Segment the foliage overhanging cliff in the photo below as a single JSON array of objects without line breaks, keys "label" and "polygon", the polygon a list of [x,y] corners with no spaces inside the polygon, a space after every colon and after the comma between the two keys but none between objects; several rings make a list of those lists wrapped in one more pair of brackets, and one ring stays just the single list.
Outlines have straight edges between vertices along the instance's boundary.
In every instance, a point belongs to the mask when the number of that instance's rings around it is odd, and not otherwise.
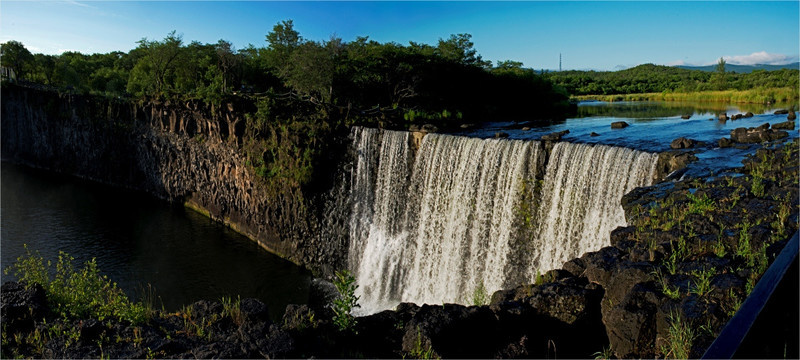
[{"label": "foliage overhanging cliff", "polygon": [[229,41],[219,40],[216,44],[186,43],[174,31],[161,40],[142,39],[131,52],[86,55],[69,51],[57,56],[30,53],[19,41],[2,43],[3,66],[12,69],[17,78],[74,93],[143,99],[177,100],[198,99],[217,106],[228,101],[231,96],[258,96],[270,93],[297,97],[317,105],[344,111],[349,121],[381,122],[386,125],[405,127],[414,122],[436,122],[439,126],[465,121],[476,122],[499,119],[563,117],[569,108],[566,92],[518,62],[504,61],[493,66],[478,55],[468,34],[451,35],[448,39],[440,39],[436,46],[412,42],[407,45],[377,42],[361,36],[349,42],[335,37],[321,42],[304,39],[294,28],[292,20],[277,23],[266,36],[266,47],[251,46],[236,50]]}]

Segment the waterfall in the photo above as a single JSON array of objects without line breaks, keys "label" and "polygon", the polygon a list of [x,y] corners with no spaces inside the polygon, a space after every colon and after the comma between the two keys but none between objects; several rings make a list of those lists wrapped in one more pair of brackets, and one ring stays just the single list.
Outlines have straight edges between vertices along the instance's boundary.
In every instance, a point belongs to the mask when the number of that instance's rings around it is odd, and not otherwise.
[{"label": "waterfall", "polygon": [[418,149],[413,148],[411,133],[355,127],[352,132],[355,155],[349,196],[351,204],[349,266],[357,278],[363,314],[390,308],[402,301],[421,303],[469,303],[474,292],[483,287],[488,293],[526,281],[532,281],[536,273],[559,267],[566,260],[607,244],[610,230],[626,222],[618,199],[633,187],[649,184],[655,167],[655,155],[618,147],[559,143],[553,148],[545,172],[540,173],[546,155],[539,141],[483,139],[436,134],[424,135]]},{"label": "waterfall", "polygon": [[620,147],[559,142],[552,150],[545,174],[544,183],[538,204],[537,231],[534,259],[531,269],[535,271],[544,271],[560,267],[565,262],[586,252],[599,249],[609,244],[609,233],[618,226],[626,224],[620,200],[624,194],[637,187],[651,185],[659,155]]}]

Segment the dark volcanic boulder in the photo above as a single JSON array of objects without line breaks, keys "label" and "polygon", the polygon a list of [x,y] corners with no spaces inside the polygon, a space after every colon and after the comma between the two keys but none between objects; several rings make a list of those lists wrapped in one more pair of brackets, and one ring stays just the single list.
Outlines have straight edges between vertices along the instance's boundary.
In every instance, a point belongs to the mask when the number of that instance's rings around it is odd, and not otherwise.
[{"label": "dark volcanic boulder", "polygon": [[750,118],[754,116],[754,114],[753,113],[748,111],[748,112],[745,113],[743,117],[746,118]]},{"label": "dark volcanic boulder", "polygon": [[584,269],[581,276],[584,277],[590,282],[598,284],[604,287],[608,284],[611,274],[620,258],[623,254],[620,250],[615,247],[609,246],[601,249],[599,251],[586,253],[580,259],[583,261]]},{"label": "dark volcanic boulder", "polygon": [[268,307],[264,303],[259,300],[251,298],[246,298],[241,300],[240,305],[240,310],[243,317],[245,321],[252,321],[256,322],[259,321],[269,322],[269,316]]},{"label": "dark volcanic boulder", "polygon": [[779,109],[774,112],[775,115],[779,115],[788,114],[789,112],[789,110],[785,109]]},{"label": "dark volcanic boulder", "polygon": [[665,178],[669,175],[679,170],[685,169],[688,164],[698,159],[693,153],[680,151],[669,151],[660,153],[659,154],[656,167],[655,179],[660,180]]},{"label": "dark volcanic boulder", "polygon": [[439,131],[438,127],[432,124],[424,124],[421,128],[421,132],[435,133]]},{"label": "dark volcanic boulder", "polygon": [[681,118],[684,119],[688,119],[692,116],[689,114],[684,114],[686,115],[682,115]]},{"label": "dark volcanic boulder", "polygon": [[657,351],[655,347],[657,335],[657,321],[656,314],[661,302],[661,297],[657,290],[645,284],[637,284],[619,301],[613,304],[604,298],[602,302],[603,312],[603,321],[605,325],[610,346],[619,358],[639,358],[654,357]]},{"label": "dark volcanic boulder", "polygon": [[556,141],[561,140],[561,138],[565,135],[569,133],[569,130],[562,130],[564,131],[550,133],[543,136],[542,135],[542,140],[547,141]]},{"label": "dark volcanic boulder", "polygon": [[603,290],[597,284],[589,284],[584,281],[579,281],[575,278],[568,278],[568,280],[544,284],[533,288],[530,296],[524,301],[531,306],[536,314],[548,316],[570,325],[584,321],[593,316],[592,311],[598,311],[594,305],[599,303],[603,296]]},{"label": "dark volcanic boulder", "polygon": [[599,136],[599,134],[595,132],[591,132],[590,135],[590,136],[594,137]]},{"label": "dark volcanic boulder", "polygon": [[497,132],[494,134],[494,138],[508,138],[509,136],[509,134],[505,132]]},{"label": "dark volcanic boulder", "polygon": [[722,121],[726,121],[730,119],[729,118],[726,113],[723,113],[718,116],[718,120]]},{"label": "dark volcanic boulder", "polygon": [[26,330],[32,328],[35,320],[42,318],[47,310],[46,297],[44,289],[38,284],[34,284],[26,288],[26,284],[17,282],[5,282],[0,289],[1,296],[0,297],[0,315],[2,319],[3,326],[8,328],[3,330],[13,334],[19,330]]},{"label": "dark volcanic boulder", "polygon": [[769,128],[769,124],[766,123],[754,128],[737,128],[731,131],[731,140],[738,143],[759,143],[768,141],[772,141],[788,137],[788,133],[784,131],[775,131]]},{"label": "dark volcanic boulder", "polygon": [[691,148],[698,144],[697,140],[689,139],[684,137],[680,137],[680,138],[675,139],[671,142],[670,147],[673,149],[682,149]]},{"label": "dark volcanic boulder", "polygon": [[788,121],[784,122],[778,123],[772,125],[772,129],[791,130],[795,129],[795,122],[793,121]]},{"label": "dark volcanic boulder", "polygon": [[616,122],[612,122],[611,124],[611,128],[614,129],[621,129],[629,126],[629,124],[627,122],[623,121],[620,121]]},{"label": "dark volcanic boulder", "polygon": [[727,148],[733,146],[734,142],[732,140],[722,137],[718,142],[719,147],[722,148]]},{"label": "dark volcanic boulder", "polygon": [[789,113],[787,117],[788,120],[795,120],[796,118],[796,113],[793,111],[789,112]]},{"label": "dark volcanic boulder", "polygon": [[214,317],[221,317],[223,306],[218,302],[206,300],[199,300],[191,305],[191,318],[198,320],[204,319],[208,320]]},{"label": "dark volcanic boulder", "polygon": [[467,307],[460,305],[447,304],[443,305],[423,305],[405,327],[405,332],[402,343],[402,351],[420,357],[419,350],[425,351],[429,350],[434,351],[432,355],[444,358],[492,358],[497,351],[498,343],[498,322],[493,312],[486,306],[476,307]]}]

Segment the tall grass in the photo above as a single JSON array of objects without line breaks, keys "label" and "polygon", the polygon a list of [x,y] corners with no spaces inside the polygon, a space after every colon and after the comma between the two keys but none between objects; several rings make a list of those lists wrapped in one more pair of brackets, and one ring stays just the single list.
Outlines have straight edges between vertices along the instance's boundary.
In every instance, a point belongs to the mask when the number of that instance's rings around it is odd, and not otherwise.
[{"label": "tall grass", "polygon": [[800,91],[795,88],[755,88],[757,89],[743,90],[707,91],[691,92],[673,92],[607,95],[583,95],[573,96],[573,99],[580,100],[595,100],[612,102],[617,101],[661,101],[680,102],[687,101],[710,102],[743,103],[763,104],[788,103],[796,104],[800,98]]}]

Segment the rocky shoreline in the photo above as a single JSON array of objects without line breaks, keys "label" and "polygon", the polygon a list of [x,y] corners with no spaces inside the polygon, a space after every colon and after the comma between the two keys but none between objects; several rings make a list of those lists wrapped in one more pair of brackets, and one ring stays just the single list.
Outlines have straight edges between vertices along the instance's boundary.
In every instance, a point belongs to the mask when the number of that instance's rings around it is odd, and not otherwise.
[{"label": "rocky shoreline", "polygon": [[396,309],[358,318],[354,328],[341,331],[334,325],[328,299],[318,299],[307,305],[289,305],[280,324],[269,321],[267,306],[255,299],[242,299],[235,311],[214,301],[200,301],[174,313],[155,312],[145,324],[132,325],[124,321],[91,319],[63,320],[50,312],[43,289],[8,282],[2,286],[3,356],[81,358],[93,357],[132,358],[184,358],[323,357],[505,358],[668,357],[700,357],[748,295],[759,278],[798,227],[798,143],[768,143],[733,173],[722,177],[667,182],[631,191],[622,200],[629,226],[617,228],[611,235],[611,245],[568,262],[561,268],[541,275],[535,283],[493,293],[490,303],[481,306],[400,304]]}]

